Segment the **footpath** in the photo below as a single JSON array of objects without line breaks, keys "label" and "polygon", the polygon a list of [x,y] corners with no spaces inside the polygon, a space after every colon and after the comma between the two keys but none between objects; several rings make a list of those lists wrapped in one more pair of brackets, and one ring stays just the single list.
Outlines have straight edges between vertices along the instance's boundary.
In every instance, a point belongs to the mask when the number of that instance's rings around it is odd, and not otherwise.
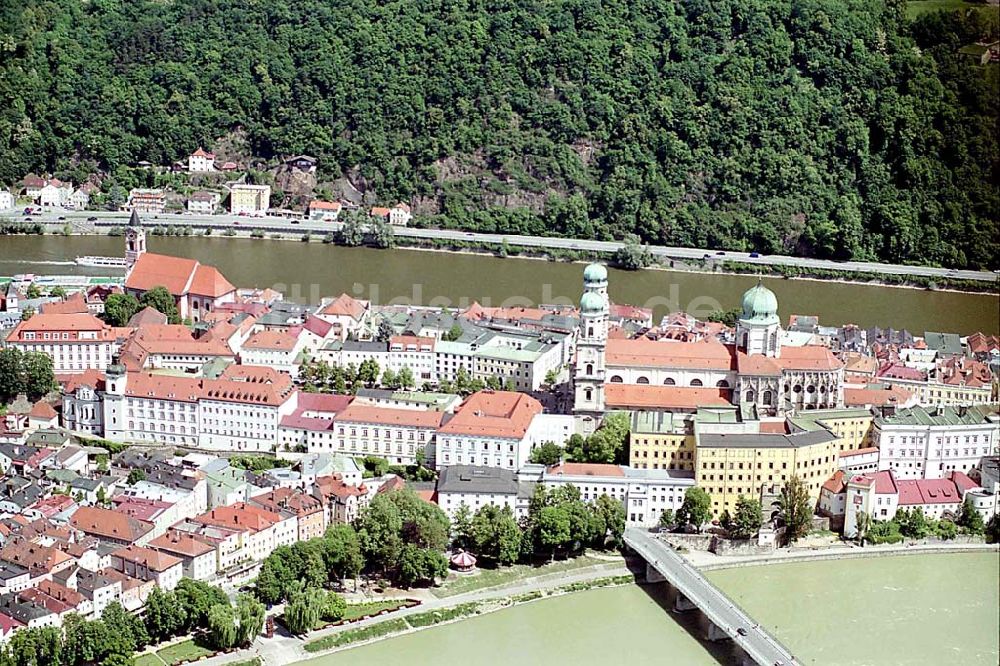
[{"label": "footpath", "polygon": [[[500,600],[524,594],[555,589],[563,586],[633,573],[621,559],[574,570],[542,574],[508,583],[441,598],[423,591],[408,596],[422,600],[420,605],[342,625],[330,627],[314,632],[303,638],[277,632],[273,638],[259,638],[252,647],[233,653],[220,655],[197,662],[202,666],[222,666],[260,657],[263,666],[280,666],[325,656],[347,648],[334,648],[320,652],[307,652],[304,647],[306,643],[346,631],[365,627],[388,620],[456,606],[466,603]],[[773,564],[801,561],[926,554],[983,552],[1000,552],[998,544],[902,544],[859,547],[848,543],[828,546],[783,549],[767,555],[745,556],[720,556],[704,551],[689,551],[683,555],[695,566],[704,571],[716,569]],[[391,639],[395,635],[382,638]]]},{"label": "footpath", "polygon": [[326,628],[309,634],[305,639],[276,632],[273,638],[259,638],[252,647],[241,651],[213,657],[198,662],[199,666],[220,666],[247,660],[260,655],[265,666],[280,666],[323,656],[338,649],[312,653],[303,649],[306,643],[345,631],[364,627],[391,619],[457,606],[466,603],[497,600],[532,592],[547,590],[575,583],[587,582],[603,578],[631,574],[622,559],[571,571],[550,573],[524,579],[510,584],[476,590],[439,599],[430,595],[418,595],[422,601],[420,605],[346,624]]}]

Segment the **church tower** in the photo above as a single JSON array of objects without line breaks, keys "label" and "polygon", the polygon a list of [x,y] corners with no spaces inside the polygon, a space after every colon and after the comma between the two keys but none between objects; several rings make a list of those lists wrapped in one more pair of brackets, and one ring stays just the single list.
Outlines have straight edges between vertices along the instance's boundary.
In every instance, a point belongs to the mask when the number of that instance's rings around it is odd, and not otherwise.
[{"label": "church tower", "polygon": [[742,313],[736,324],[737,346],[748,355],[762,355],[770,357],[780,357],[780,346],[781,330],[776,296],[771,290],[764,286],[759,278],[758,284],[745,293],[742,300]]},{"label": "church tower", "polygon": [[576,361],[574,369],[574,411],[581,416],[592,417],[588,422],[593,429],[605,410],[604,386],[605,376],[605,356],[609,317],[609,305],[607,293],[608,277],[606,268],[599,264],[591,264],[584,270],[584,292],[580,302],[581,329],[576,348]]},{"label": "church tower", "polygon": [[146,252],[146,236],[140,220],[137,211],[133,209],[125,233],[126,250],[125,254],[126,264],[126,270],[129,274],[140,256]]}]

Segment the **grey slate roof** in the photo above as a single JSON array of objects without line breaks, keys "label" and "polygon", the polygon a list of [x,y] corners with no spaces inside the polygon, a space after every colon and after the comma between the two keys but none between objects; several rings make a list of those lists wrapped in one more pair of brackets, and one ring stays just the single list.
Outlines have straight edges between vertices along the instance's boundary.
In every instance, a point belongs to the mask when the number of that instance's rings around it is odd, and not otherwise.
[{"label": "grey slate roof", "polygon": [[838,435],[824,429],[786,434],[775,434],[765,433],[761,434],[749,433],[720,434],[710,433],[700,434],[698,446],[716,448],[734,447],[751,448],[796,448],[838,440]]},{"label": "grey slate roof", "polygon": [[440,470],[437,485],[438,493],[497,494],[518,495],[518,484],[514,471],[496,468],[462,465],[446,466]]}]

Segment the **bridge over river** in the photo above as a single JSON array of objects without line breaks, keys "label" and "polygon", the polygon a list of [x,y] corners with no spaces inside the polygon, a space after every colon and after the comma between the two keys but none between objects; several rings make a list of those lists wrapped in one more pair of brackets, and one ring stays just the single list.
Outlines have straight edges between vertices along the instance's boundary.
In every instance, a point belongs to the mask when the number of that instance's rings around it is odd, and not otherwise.
[{"label": "bridge over river", "polygon": [[647,562],[647,581],[652,582],[666,582],[676,593],[674,608],[678,611],[697,610],[706,622],[705,636],[712,641],[732,639],[736,650],[738,663],[768,666],[789,666],[800,664],[781,643],[761,627],[734,602],[713,585],[668,544],[647,531],[637,528],[628,528],[625,532],[625,543]]}]

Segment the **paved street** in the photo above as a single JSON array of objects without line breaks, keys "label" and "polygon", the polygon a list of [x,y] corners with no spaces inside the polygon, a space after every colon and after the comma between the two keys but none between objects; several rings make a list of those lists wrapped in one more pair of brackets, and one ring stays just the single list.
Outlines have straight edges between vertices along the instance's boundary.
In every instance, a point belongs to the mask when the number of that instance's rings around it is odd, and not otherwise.
[{"label": "paved street", "polygon": [[[708,249],[659,246],[648,246],[654,256],[672,259],[707,259],[712,262],[729,261],[753,264],[795,266],[812,269],[863,272],[986,281],[996,281],[999,275],[988,271],[957,270],[928,267],[852,261],[841,262],[779,255],[752,256],[745,252],[718,252]],[[340,223],[297,221],[276,217],[255,218],[227,215],[197,215],[164,213],[157,216],[143,215],[144,222],[151,225],[197,226],[202,227],[207,225],[217,229],[235,227],[247,230],[258,229],[268,232],[325,234],[339,229]],[[451,230],[398,227],[395,233],[401,237],[489,243],[499,244],[506,241],[507,245],[555,249],[615,252],[623,243],[581,239],[478,233]],[[55,208],[32,218],[48,223],[68,222],[84,223],[91,217],[98,217],[96,224],[103,226],[124,224],[130,213],[117,212],[68,211]]]},{"label": "paved street", "polygon": [[787,649],[704,577],[666,543],[643,529],[627,528],[625,534],[625,542],[668,580],[682,595],[695,604],[709,620],[737,643],[749,657],[759,664],[766,666],[778,664],[789,665],[798,663]]}]

